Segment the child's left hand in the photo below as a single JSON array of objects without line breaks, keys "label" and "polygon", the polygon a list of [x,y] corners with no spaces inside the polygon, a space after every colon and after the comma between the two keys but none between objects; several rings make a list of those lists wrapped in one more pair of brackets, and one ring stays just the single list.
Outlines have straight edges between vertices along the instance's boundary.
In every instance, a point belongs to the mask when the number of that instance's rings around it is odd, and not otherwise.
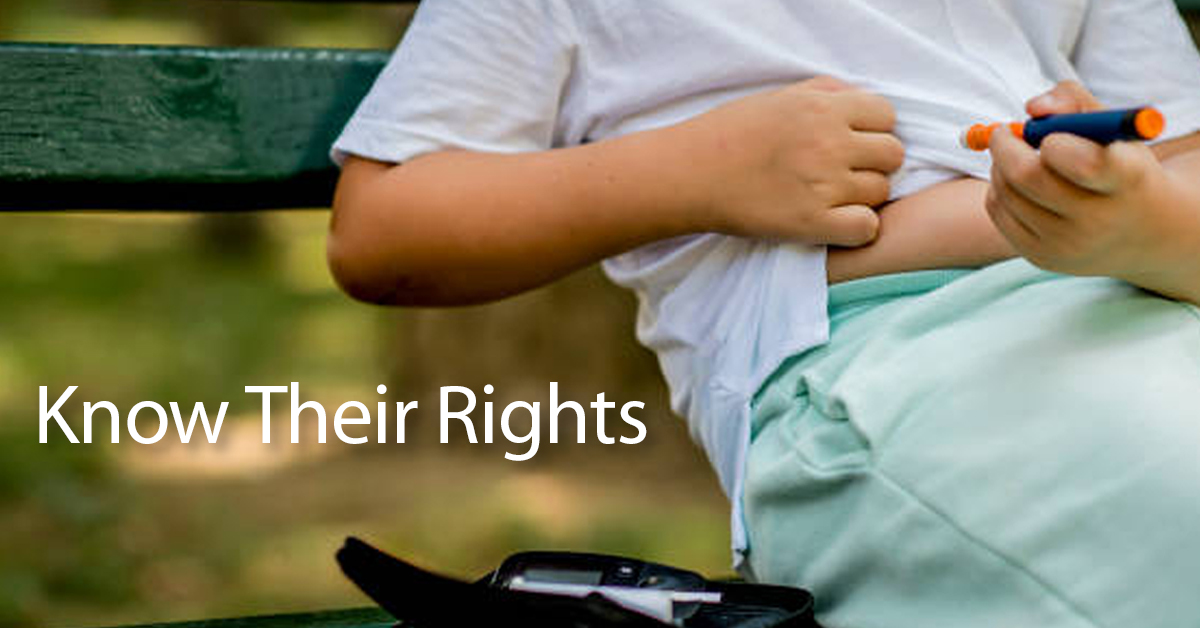
[{"label": "child's left hand", "polygon": [[[996,133],[990,146],[993,159],[992,182],[987,201],[988,212],[1000,232],[1032,263],[1049,270],[1078,275],[1110,275],[1177,298],[1191,298],[1179,285],[1191,288],[1195,279],[1180,274],[1194,273],[1200,236],[1200,190],[1180,183],[1178,175],[1165,169],[1149,145],[1132,142],[1116,142],[1106,147],[1070,134],[1052,134],[1042,144],[1040,152],[1007,133]],[[1031,116],[1098,109],[1095,99],[1079,83],[1064,83],[1028,105]]]}]

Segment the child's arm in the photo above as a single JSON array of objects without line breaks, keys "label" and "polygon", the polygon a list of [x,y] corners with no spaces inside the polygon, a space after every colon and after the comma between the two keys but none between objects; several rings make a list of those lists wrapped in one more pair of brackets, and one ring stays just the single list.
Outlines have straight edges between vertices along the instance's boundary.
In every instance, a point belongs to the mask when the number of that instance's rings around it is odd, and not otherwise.
[{"label": "child's arm", "polygon": [[[999,229],[1020,253],[1043,268],[1078,275],[1105,275],[1120,278],[1165,296],[1200,304],[1200,133],[1150,147],[1136,143],[1118,142],[1106,147],[1069,135],[1057,134],[1046,139],[1040,153],[1002,132],[993,143],[993,183],[987,199],[988,212]],[[1096,102],[1079,84],[1064,84],[1051,93],[1058,102],[1052,109],[1043,101],[1031,103],[1031,113],[1066,112],[1094,108]]]},{"label": "child's arm", "polygon": [[680,125],[578,147],[512,155],[446,151],[427,155],[397,166],[352,158],[345,166],[336,196],[329,240],[329,262],[336,279],[352,296],[377,303],[446,305],[484,301],[530,289],[593,262],[655,240],[704,231],[855,246],[873,240],[879,220],[871,208],[887,199],[887,174],[902,165],[903,148],[891,133],[895,114],[884,99],[823,78],[737,100]]},{"label": "child's arm", "polygon": [[1015,251],[991,222],[983,206],[989,183],[976,179],[959,179],[931,187],[888,204],[879,210],[880,224],[878,237],[869,245],[856,248],[830,248],[827,258],[827,277],[830,284],[871,276],[914,270],[944,268],[970,268],[979,267],[1016,256]]}]

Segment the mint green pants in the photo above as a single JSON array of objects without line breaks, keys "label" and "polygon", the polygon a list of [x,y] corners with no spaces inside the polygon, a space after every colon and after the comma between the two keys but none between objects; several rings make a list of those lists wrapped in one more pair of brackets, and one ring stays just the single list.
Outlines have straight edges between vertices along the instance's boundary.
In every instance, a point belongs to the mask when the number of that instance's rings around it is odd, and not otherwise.
[{"label": "mint green pants", "polygon": [[881,277],[834,286],[830,294],[831,342],[793,358],[756,395],[744,502],[752,571],[759,580],[806,586],[818,596],[818,616],[828,628],[1174,628],[1200,626],[1200,309],[1154,296],[1112,279],[1056,276],[1018,259],[974,272],[923,272]]}]

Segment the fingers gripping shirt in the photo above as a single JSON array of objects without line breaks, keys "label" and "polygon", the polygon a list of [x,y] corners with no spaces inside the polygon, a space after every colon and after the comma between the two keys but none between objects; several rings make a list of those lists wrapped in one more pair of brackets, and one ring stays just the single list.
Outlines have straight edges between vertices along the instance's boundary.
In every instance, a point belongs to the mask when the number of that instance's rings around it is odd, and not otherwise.
[{"label": "fingers gripping shirt", "polygon": [[[1200,129],[1200,62],[1170,0],[762,0],[751,5],[733,0],[504,0],[425,0],[398,50],[334,147],[335,160],[350,154],[395,163],[447,148],[514,153],[575,145],[677,123],[739,97],[826,73],[888,98],[898,111],[896,133],[908,149],[904,167],[893,178],[893,196],[904,196],[930,184],[961,176],[988,178],[989,157],[958,148],[958,131],[977,121],[1021,118],[1025,101],[1064,79],[1079,79],[1110,106],[1153,103],[1165,111],[1170,122],[1165,139]],[[706,450],[734,507],[731,521],[735,549],[746,548],[739,509],[751,395],[784,358],[824,342],[828,331],[823,248],[701,234],[657,243],[605,261],[605,270],[614,281],[635,291],[639,298],[638,337],[658,355],[675,411],[686,417],[694,437]]]}]

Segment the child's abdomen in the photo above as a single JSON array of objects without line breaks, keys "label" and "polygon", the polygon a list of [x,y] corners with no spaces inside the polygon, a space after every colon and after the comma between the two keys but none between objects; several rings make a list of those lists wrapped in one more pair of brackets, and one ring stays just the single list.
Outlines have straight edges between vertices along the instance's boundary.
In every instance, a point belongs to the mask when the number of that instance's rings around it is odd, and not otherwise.
[{"label": "child's abdomen", "polygon": [[866,277],[915,270],[947,268],[975,268],[1013,257],[1015,253],[993,225],[984,206],[988,185],[985,181],[964,178],[936,185],[914,194],[890,203],[879,210],[881,221],[879,236],[871,245],[853,249],[830,247],[827,262],[827,276],[830,284]]}]

